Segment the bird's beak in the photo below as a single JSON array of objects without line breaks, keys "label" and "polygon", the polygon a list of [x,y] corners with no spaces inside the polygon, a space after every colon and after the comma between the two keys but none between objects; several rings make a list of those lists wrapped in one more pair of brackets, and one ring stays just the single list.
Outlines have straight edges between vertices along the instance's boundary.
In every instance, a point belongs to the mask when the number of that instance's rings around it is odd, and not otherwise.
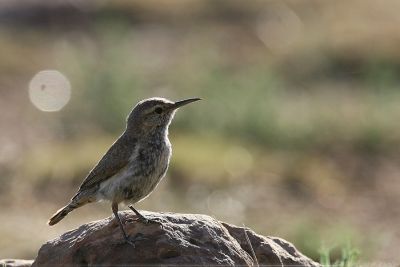
[{"label": "bird's beak", "polygon": [[193,102],[201,100],[201,98],[188,98],[190,99],[186,99],[178,101],[177,101],[170,106],[170,109],[176,109],[183,106]]}]

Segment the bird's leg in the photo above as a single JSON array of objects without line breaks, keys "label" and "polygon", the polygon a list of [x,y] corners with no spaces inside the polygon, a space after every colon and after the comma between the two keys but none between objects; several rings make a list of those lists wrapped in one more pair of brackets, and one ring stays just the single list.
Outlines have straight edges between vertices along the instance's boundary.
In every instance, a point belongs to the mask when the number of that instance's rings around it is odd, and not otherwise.
[{"label": "bird's leg", "polygon": [[126,242],[134,247],[136,247],[135,246],[134,242],[137,241],[136,238],[133,240],[131,240],[125,231],[125,230],[122,223],[120,218],[118,214],[118,203],[112,203],[112,210],[116,220],[117,220],[118,223],[123,235],[125,242]]},{"label": "bird's leg", "polygon": [[158,221],[153,219],[149,219],[145,217],[140,213],[131,205],[127,206],[135,213],[138,218],[137,220],[145,224],[156,223],[161,225],[162,224]]}]

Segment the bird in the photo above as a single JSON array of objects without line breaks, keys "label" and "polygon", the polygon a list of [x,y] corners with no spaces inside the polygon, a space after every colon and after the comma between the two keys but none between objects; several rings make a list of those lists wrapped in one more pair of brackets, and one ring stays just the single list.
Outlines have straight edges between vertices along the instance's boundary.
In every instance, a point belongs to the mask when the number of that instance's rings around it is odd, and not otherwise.
[{"label": "bird", "polygon": [[172,152],[171,144],[168,138],[168,129],[177,109],[195,101],[201,100],[201,98],[190,98],[174,102],[160,97],[153,97],[139,102],[135,105],[126,120],[126,127],[124,131],[103,156],[82,182],[77,192],[66,205],[57,211],[48,221],[48,225],[54,225],[60,221],[72,211],[86,204],[105,200],[111,202],[112,211],[126,242],[133,245],[135,240],[130,239],[125,230],[122,222],[118,214],[118,207],[120,203],[128,203],[131,210],[137,215],[137,219],[145,223],[153,222],[137,211],[132,205],[146,198],[156,187],[167,172]]}]

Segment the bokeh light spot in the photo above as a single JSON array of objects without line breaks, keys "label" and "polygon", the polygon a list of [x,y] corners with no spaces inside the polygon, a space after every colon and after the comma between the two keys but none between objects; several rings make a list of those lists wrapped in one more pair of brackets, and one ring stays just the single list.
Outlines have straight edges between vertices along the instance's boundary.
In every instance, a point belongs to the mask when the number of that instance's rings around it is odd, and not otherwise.
[{"label": "bokeh light spot", "polygon": [[226,153],[224,159],[224,166],[226,170],[230,175],[235,177],[239,177],[245,174],[252,168],[253,164],[253,157],[248,150],[242,147],[236,146],[234,146],[229,149]]},{"label": "bokeh light spot", "polygon": [[30,101],[40,110],[48,112],[52,112],[61,110],[69,101],[71,96],[71,86],[69,81],[63,74],[58,71],[54,70],[44,70],[37,73],[32,79],[29,84],[29,93]]}]

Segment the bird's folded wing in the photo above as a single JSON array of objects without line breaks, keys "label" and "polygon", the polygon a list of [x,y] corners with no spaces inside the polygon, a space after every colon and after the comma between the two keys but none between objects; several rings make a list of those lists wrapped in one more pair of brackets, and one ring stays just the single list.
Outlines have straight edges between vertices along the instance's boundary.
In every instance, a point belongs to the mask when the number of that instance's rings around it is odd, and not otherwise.
[{"label": "bird's folded wing", "polygon": [[130,139],[123,135],[110,147],[110,148],[102,158],[97,164],[90,172],[81,185],[79,191],[90,189],[94,186],[98,185],[102,182],[108,179],[114,175],[122,169],[128,164],[132,151],[134,151],[135,141]]}]

